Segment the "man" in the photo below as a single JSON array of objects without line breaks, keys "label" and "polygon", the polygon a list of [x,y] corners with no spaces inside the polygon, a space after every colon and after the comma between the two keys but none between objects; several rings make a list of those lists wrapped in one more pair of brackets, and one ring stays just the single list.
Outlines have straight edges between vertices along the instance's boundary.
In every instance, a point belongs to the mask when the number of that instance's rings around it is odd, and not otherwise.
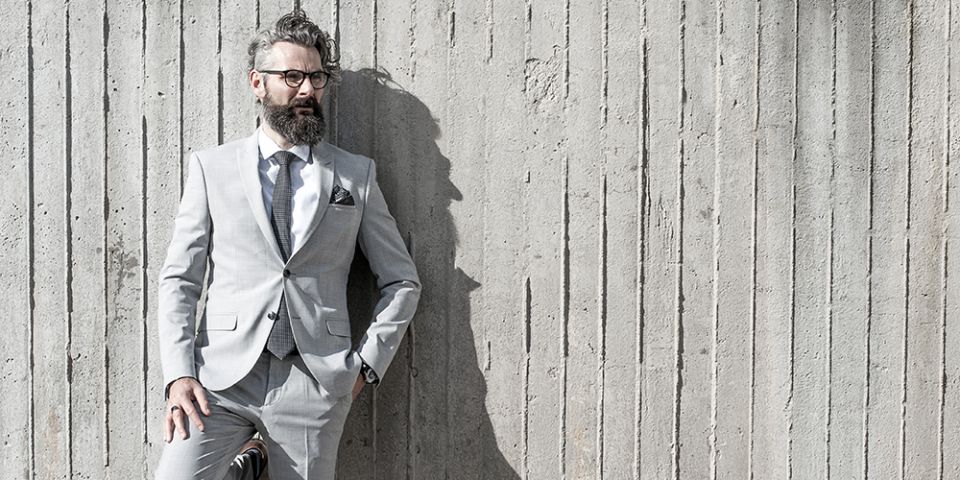
[{"label": "man", "polygon": [[[271,479],[333,479],[339,440],[350,405],[363,386],[382,378],[415,311],[421,289],[417,273],[378,186],[375,166],[369,158],[348,153],[321,140],[325,129],[320,103],[329,81],[339,73],[338,57],[330,37],[299,11],[281,17],[273,28],[260,33],[249,46],[249,83],[261,107],[261,125],[252,136],[192,154],[172,240],[159,278],[159,326],[160,350],[168,398],[164,427],[165,446],[158,468],[157,479],[260,477],[264,460]],[[347,277],[357,243],[365,253],[381,293],[371,323],[355,351],[352,346],[346,295]],[[206,275],[207,287],[205,310],[197,319],[196,310]],[[258,431],[264,444],[249,442]]]}]

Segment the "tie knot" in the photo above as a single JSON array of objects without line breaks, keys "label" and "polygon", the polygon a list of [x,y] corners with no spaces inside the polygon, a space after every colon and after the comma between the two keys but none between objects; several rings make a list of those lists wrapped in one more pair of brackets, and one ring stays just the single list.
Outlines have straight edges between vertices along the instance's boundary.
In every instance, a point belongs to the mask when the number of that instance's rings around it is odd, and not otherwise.
[{"label": "tie knot", "polygon": [[288,151],[278,151],[272,156],[277,162],[280,166],[286,167],[294,161],[298,159],[297,155],[292,153]]}]

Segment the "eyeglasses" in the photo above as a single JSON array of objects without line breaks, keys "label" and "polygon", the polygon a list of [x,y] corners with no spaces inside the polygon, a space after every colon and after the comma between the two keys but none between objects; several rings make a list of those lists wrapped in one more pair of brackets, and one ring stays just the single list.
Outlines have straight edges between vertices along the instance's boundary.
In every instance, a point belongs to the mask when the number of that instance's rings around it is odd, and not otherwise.
[{"label": "eyeglasses", "polygon": [[306,72],[299,70],[292,69],[290,70],[260,70],[261,73],[280,75],[284,78],[285,83],[292,88],[299,88],[308,75],[314,89],[321,89],[328,83],[329,75],[327,72],[320,70],[312,72]]}]

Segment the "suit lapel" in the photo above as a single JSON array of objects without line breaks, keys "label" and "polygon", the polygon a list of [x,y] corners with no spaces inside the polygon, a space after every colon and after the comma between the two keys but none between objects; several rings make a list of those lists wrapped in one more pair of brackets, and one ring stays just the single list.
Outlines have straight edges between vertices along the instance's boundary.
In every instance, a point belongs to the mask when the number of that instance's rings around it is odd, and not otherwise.
[{"label": "suit lapel", "polygon": [[319,195],[318,203],[310,224],[303,238],[297,240],[297,245],[291,256],[291,258],[297,254],[309,240],[317,228],[323,216],[327,209],[333,188],[335,173],[335,165],[334,158],[327,146],[326,142],[320,142],[311,149],[312,160],[317,164],[319,174],[317,176]]},{"label": "suit lapel", "polygon": [[262,190],[259,175],[259,157],[257,136],[255,132],[254,135],[248,138],[238,152],[236,160],[245,194],[254,217],[263,235],[270,246],[277,259],[282,262],[277,242],[263,201]]}]

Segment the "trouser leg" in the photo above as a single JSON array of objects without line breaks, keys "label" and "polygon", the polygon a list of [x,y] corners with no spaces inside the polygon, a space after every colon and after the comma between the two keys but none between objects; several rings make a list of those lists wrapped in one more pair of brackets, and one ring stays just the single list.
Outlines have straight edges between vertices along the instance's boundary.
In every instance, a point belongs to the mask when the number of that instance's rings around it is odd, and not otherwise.
[{"label": "trouser leg", "polygon": [[[189,437],[183,440],[176,431],[171,443],[165,445],[161,456],[156,475],[156,480],[182,480],[193,479],[215,480],[240,478],[226,476],[231,463],[245,442],[251,438],[255,431],[254,425],[247,419],[218,404],[210,402],[211,416],[201,416],[205,428],[202,433],[192,422],[184,421],[189,431]],[[207,392],[210,399],[216,396],[216,392]]]},{"label": "trouser leg", "polygon": [[352,395],[334,397],[321,388],[310,374],[300,357],[295,356],[284,361],[274,359],[271,363],[271,383],[283,381],[283,386],[268,393],[261,415],[261,433],[268,449],[269,460],[267,466],[271,480],[333,480],[335,476],[337,453],[346,418],[352,402]]},{"label": "trouser leg", "polygon": [[206,391],[211,412],[209,416],[200,415],[206,430],[201,433],[190,421],[184,421],[191,434],[184,441],[175,431],[173,441],[165,445],[157,471],[156,480],[185,480],[189,479],[222,480],[244,480],[242,471],[229,468],[245,442],[252,438],[259,425],[259,408],[262,404],[267,385],[270,361],[265,357],[261,357],[250,371],[241,381],[222,391]]}]

